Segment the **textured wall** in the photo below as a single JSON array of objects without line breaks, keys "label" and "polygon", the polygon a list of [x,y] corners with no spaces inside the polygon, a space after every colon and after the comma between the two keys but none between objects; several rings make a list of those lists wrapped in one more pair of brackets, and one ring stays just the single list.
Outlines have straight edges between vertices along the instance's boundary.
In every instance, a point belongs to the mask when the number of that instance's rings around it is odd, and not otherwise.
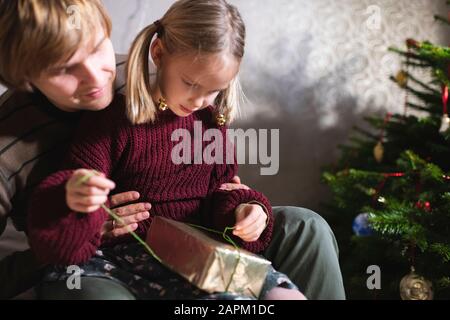
[{"label": "textured wall", "polygon": [[[244,110],[246,118],[235,125],[245,128],[280,128],[280,170],[277,176],[260,176],[258,165],[242,165],[240,171],[243,181],[265,192],[275,205],[285,204],[298,205],[319,209],[318,203],[326,196],[325,187],[320,184],[320,167],[335,160],[338,155],[336,144],[344,142],[352,125],[360,123],[363,115],[371,112],[402,111],[403,92],[388,80],[389,75],[398,71],[400,64],[397,56],[387,52],[389,46],[402,46],[407,36],[444,44],[447,30],[433,19],[433,14],[448,12],[441,0],[403,0],[399,1],[347,0],[340,1],[322,0],[234,0],[245,19],[248,30],[247,51],[241,74],[243,85],[249,101]],[[118,50],[125,52],[138,29],[160,17],[164,11],[174,1],[129,1],[125,2],[109,0],[105,3],[112,13],[115,27],[112,38]]]},{"label": "textured wall", "polygon": [[[247,51],[241,74],[243,85],[249,101],[245,107],[246,118],[235,125],[245,128],[280,128],[280,170],[277,176],[259,176],[259,165],[241,165],[240,173],[244,181],[267,194],[275,205],[285,204],[307,206],[317,210],[319,201],[326,196],[325,188],[320,184],[320,167],[336,159],[337,155],[336,145],[346,140],[350,127],[359,124],[363,115],[371,112],[402,111],[403,93],[387,79],[390,73],[396,73],[399,68],[399,59],[386,51],[389,45],[402,46],[407,37],[444,44],[447,30],[432,19],[435,13],[446,14],[447,10],[442,0],[340,0],[234,0],[246,22],[248,30]],[[126,52],[132,40],[139,30],[161,16],[173,0],[104,0],[113,20],[113,42],[117,52]]]},{"label": "textured wall", "polygon": [[[444,44],[448,44],[448,29],[433,20],[434,13],[446,14],[447,10],[442,1],[432,0],[397,1],[349,0],[339,1],[321,0],[317,1],[299,0],[293,1],[279,0],[247,1],[234,1],[240,8],[247,22],[249,34],[247,55],[242,74],[245,89],[253,106],[248,126],[280,128],[280,173],[276,176],[259,176],[254,166],[242,166],[241,172],[246,182],[259,188],[268,195],[275,205],[290,204],[310,207],[320,211],[319,202],[327,197],[327,188],[320,183],[321,166],[329,163],[338,157],[337,144],[345,141],[352,126],[360,123],[363,115],[373,112],[402,111],[404,94],[388,79],[389,75],[398,71],[400,63],[396,55],[386,52],[389,46],[403,46],[407,37]],[[380,9],[380,28],[373,28],[377,20],[370,14]]]}]

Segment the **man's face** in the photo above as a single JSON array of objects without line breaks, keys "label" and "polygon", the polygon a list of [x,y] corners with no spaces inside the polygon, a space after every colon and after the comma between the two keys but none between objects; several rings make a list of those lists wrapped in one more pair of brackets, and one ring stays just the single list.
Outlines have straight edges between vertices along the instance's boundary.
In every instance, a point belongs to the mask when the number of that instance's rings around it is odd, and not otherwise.
[{"label": "man's face", "polygon": [[32,79],[31,83],[45,95],[55,106],[64,111],[73,112],[81,110],[89,110],[94,111],[103,109],[109,105],[113,98],[114,82],[116,73],[115,56],[111,41],[105,34],[103,28],[98,28],[92,45],[85,45],[80,47],[70,59],[70,60],[60,65],[55,66],[45,71],[36,79]]}]

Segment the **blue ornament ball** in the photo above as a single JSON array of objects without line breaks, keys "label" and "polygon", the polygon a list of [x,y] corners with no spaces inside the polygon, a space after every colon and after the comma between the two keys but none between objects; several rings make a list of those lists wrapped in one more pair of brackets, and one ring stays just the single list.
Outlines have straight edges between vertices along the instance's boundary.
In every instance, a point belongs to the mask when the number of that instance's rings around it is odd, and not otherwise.
[{"label": "blue ornament ball", "polygon": [[373,234],[373,230],[369,224],[368,217],[368,213],[362,213],[358,215],[357,215],[353,221],[352,226],[352,228],[354,232],[357,236],[369,236]]}]

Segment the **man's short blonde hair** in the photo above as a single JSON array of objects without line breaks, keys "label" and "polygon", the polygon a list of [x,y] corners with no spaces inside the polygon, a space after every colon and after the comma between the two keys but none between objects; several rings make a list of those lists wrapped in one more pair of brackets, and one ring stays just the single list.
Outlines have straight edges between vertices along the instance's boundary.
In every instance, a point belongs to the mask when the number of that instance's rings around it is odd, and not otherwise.
[{"label": "man's short blonde hair", "polygon": [[37,77],[48,68],[67,61],[83,45],[94,45],[95,33],[100,25],[108,38],[111,33],[111,20],[100,0],[0,0],[0,83],[10,88],[26,90],[31,90],[29,80]]}]

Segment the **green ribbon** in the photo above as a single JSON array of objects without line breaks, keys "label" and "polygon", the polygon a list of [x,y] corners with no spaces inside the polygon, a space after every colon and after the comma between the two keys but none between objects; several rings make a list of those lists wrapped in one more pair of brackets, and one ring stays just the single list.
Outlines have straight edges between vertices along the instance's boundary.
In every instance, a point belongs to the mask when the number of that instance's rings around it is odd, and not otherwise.
[{"label": "green ribbon", "polygon": [[228,283],[225,289],[227,292],[232,282],[233,278],[235,274],[241,258],[241,254],[239,250],[239,248],[236,244],[226,232],[229,230],[233,230],[235,228],[233,227],[225,227],[224,231],[222,232],[212,229],[208,228],[198,225],[188,223],[186,224],[200,229],[202,229],[213,233],[220,234],[221,234],[225,241],[226,241],[232,245],[237,250],[238,254],[238,258],[234,267]]},{"label": "green ribbon", "polygon": [[[224,290],[228,291],[239,264],[241,258],[241,254],[239,248],[229,235],[226,234],[228,230],[233,230],[235,227],[225,227],[224,231],[222,232],[212,229],[198,225],[187,223],[187,225],[208,231],[214,233],[222,235],[223,238],[237,250],[238,254],[238,258],[235,265],[229,281]],[[154,252],[148,245],[148,244],[139,237],[136,233],[132,231],[128,225],[126,225],[128,231],[139,243],[143,245],[148,252],[158,261],[162,264],[162,260]],[[90,170],[88,174],[85,175],[78,180],[75,185],[78,186],[85,183],[92,177],[96,175],[101,175],[98,171],[94,170]],[[109,208],[102,204],[101,207],[116,221],[121,224],[125,226],[124,221]]]},{"label": "green ribbon", "polygon": [[[158,261],[162,264],[162,261],[154,252],[148,245],[145,241],[144,241],[133,231],[131,229],[128,225],[125,225],[124,221],[109,208],[102,204],[101,207],[116,221],[121,224],[125,226],[130,234],[141,244],[145,247],[145,248],[150,254],[152,256]],[[84,183],[88,180],[93,176],[98,175],[100,175],[98,171],[92,170],[89,173],[82,177],[76,182],[76,186],[78,186]]]}]

